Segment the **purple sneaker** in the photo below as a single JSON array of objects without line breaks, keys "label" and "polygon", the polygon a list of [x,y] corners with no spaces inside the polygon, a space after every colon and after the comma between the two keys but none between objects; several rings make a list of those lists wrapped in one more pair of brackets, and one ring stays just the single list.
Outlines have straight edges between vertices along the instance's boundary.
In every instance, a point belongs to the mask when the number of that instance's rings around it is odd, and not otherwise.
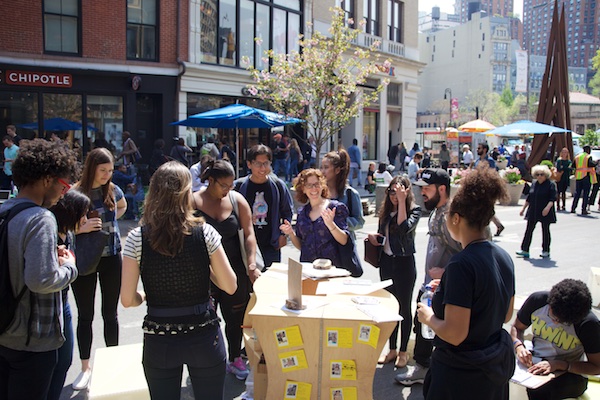
[{"label": "purple sneaker", "polygon": [[237,379],[241,380],[245,380],[249,375],[249,371],[244,361],[241,357],[236,357],[233,362],[228,362],[226,366],[226,373],[233,373]]}]

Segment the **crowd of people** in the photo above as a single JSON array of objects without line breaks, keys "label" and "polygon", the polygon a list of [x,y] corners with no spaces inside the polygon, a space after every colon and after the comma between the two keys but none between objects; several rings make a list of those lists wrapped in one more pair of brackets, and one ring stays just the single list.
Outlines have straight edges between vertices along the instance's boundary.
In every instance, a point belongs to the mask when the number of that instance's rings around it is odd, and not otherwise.
[{"label": "crowd of people", "polygon": [[[55,141],[5,139],[12,182],[19,188],[18,195],[0,206],[0,212],[10,212],[8,256],[12,293],[30,292],[18,302],[13,321],[0,335],[0,398],[59,399],[77,342],[82,369],[72,384],[74,390],[86,390],[93,374],[90,362],[96,289],[99,282],[105,346],[119,346],[118,300],[126,307],[148,306],[141,328],[144,332],[143,367],[152,399],[179,398],[183,365],[187,366],[196,398],[221,400],[227,372],[244,381],[250,372],[242,355],[242,321],[251,296],[253,283],[275,262],[281,262],[281,250],[290,240],[304,263],[325,257],[357,278],[364,272],[356,251],[356,233],[365,223],[360,196],[353,184],[360,175],[361,160],[356,140],[350,148],[325,153],[317,168],[309,168],[316,155],[276,133],[274,148],[260,144],[248,148],[245,163],[249,175],[235,180],[235,153],[223,142],[220,149],[211,140],[198,164],[163,155],[164,142],[156,144],[156,166],[145,198],[135,197],[137,180],[128,178],[135,167],[136,144],[125,133],[123,151],[117,160],[108,149],[99,146],[88,153],[79,172],[76,154]],[[408,343],[413,328],[416,335],[413,357],[417,364],[395,378],[401,385],[423,384],[425,399],[466,398],[473,393],[484,399],[506,399],[516,358],[535,374],[566,371],[551,384],[527,393],[531,399],[575,397],[586,391],[587,381],[581,374],[600,374],[600,323],[591,311],[591,295],[583,282],[566,279],[547,292],[533,293],[521,308],[509,334],[502,326],[512,318],[515,289],[514,263],[508,253],[490,240],[489,223],[496,222],[498,236],[504,228],[495,217],[494,204],[507,196],[504,180],[496,171],[493,151],[484,142],[477,147],[477,157],[464,147],[462,160],[472,171],[461,179],[459,188],[450,202],[449,156],[440,156],[441,168],[432,168],[428,148],[398,146],[389,154],[391,165],[401,160],[398,170],[389,171],[387,163],[370,163],[364,186],[386,185],[385,198],[378,212],[378,231],[367,235],[370,243],[381,248],[379,278],[393,281],[387,290],[397,299],[402,320],[389,337],[389,349],[377,362],[403,368],[409,363]],[[578,198],[583,198],[582,214],[588,211],[589,190],[598,185],[596,166],[586,149],[571,162],[563,150],[553,170],[540,164],[531,169],[533,182],[520,213],[528,220],[519,256],[528,257],[534,229],[539,221],[543,231],[542,257],[550,256],[550,224],[554,223],[564,189],[562,176],[551,179],[553,172],[575,173],[577,188],[571,212],[576,210]],[[430,213],[424,283],[419,286],[416,311],[412,309],[416,281],[415,242],[416,230],[425,209]],[[558,326],[574,338],[567,347],[548,338],[540,321],[553,329]],[[118,221],[129,211],[139,222],[122,244]],[[74,296],[78,317],[74,331],[68,300],[69,287]],[[420,301],[427,286],[435,289],[431,305]],[[534,345],[525,342],[523,331],[533,324]],[[434,339],[422,336],[423,324],[435,331]],[[418,203],[413,186],[420,188],[424,210]],[[129,204],[144,201],[143,214]],[[301,207],[295,211],[292,193]],[[222,335],[219,314],[226,323]],[[292,190],[285,181],[294,181]]]}]

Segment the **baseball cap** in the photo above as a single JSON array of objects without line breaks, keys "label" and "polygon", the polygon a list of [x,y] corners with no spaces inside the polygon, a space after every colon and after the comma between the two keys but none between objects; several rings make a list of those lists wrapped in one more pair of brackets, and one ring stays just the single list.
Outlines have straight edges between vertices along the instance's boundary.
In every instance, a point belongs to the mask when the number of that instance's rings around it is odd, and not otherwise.
[{"label": "baseball cap", "polygon": [[450,178],[446,170],[439,168],[434,169],[426,169],[421,173],[421,177],[418,181],[413,184],[419,186],[427,186],[432,184],[445,185],[450,184]]}]

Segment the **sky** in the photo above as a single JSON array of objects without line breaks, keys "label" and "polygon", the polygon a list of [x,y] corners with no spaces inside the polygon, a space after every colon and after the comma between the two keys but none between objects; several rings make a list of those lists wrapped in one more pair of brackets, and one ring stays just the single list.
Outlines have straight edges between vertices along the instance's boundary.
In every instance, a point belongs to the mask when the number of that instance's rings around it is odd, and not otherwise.
[{"label": "sky", "polygon": [[[419,11],[431,12],[432,7],[439,6],[442,12],[450,13],[454,13],[454,6],[455,0],[419,0]],[[523,0],[514,0],[514,12],[522,17]]]}]

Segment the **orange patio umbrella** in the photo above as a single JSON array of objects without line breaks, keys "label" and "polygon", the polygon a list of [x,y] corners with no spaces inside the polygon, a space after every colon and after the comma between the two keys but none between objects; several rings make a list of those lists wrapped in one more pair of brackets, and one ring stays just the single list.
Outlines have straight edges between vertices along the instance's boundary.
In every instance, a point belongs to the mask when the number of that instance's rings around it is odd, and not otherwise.
[{"label": "orange patio umbrella", "polygon": [[480,119],[476,119],[468,122],[458,127],[459,130],[465,132],[485,132],[492,129],[495,129],[496,127],[490,123]]}]

